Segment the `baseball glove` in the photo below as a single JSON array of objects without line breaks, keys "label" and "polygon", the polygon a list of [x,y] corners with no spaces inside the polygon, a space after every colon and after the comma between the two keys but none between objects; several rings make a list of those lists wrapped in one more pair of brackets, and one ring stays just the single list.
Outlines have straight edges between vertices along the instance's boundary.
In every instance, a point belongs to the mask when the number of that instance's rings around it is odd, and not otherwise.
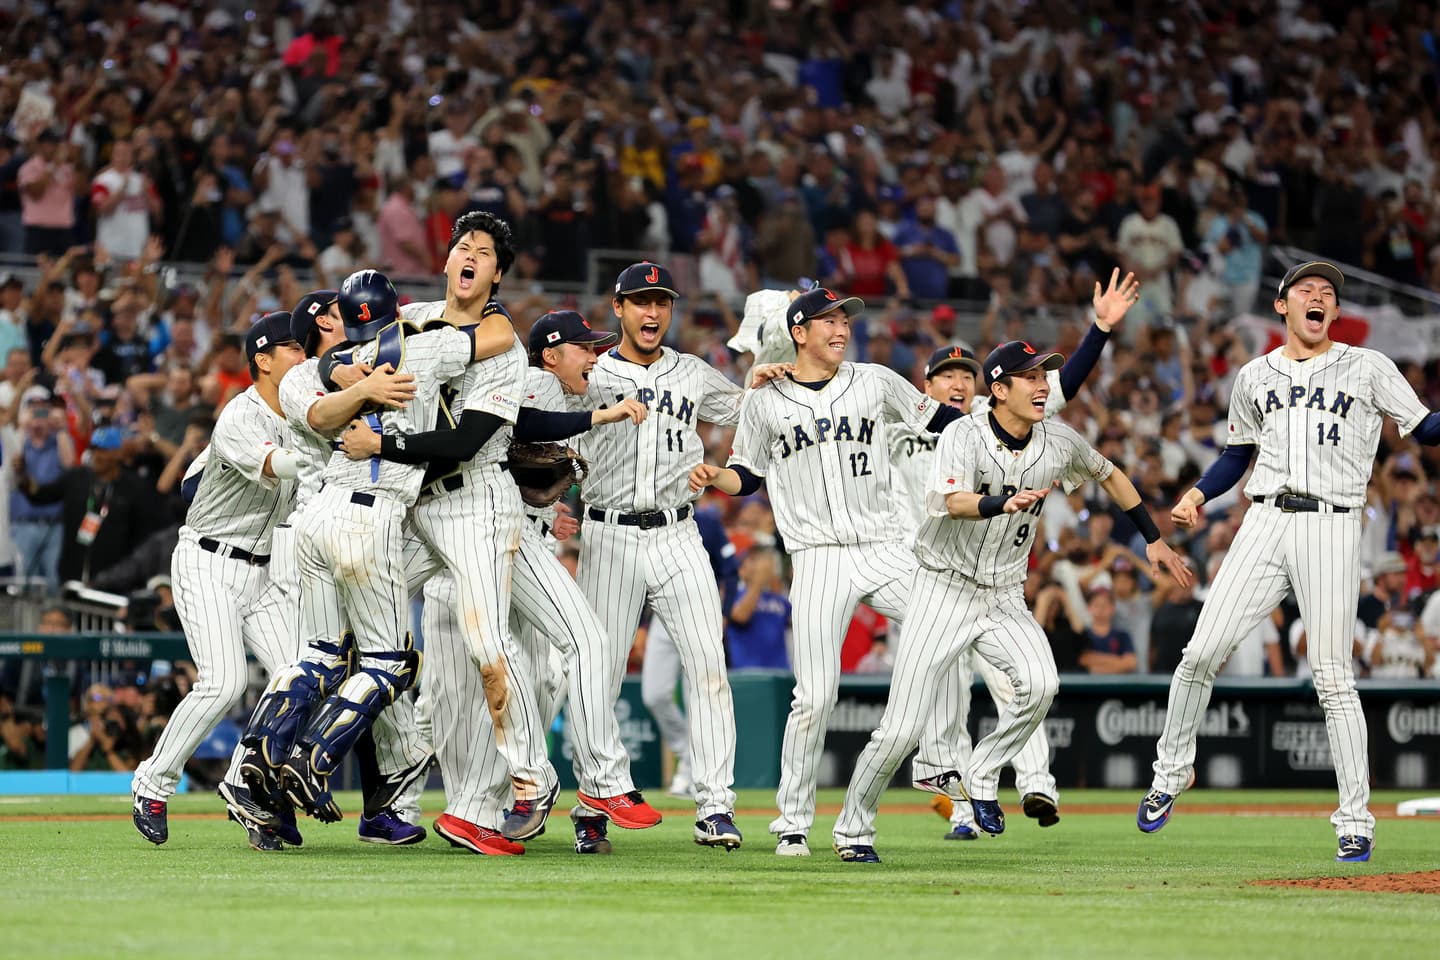
[{"label": "baseball glove", "polygon": [[508,451],[509,472],[519,487],[523,501],[534,507],[545,507],[554,503],[574,484],[583,482],[588,474],[588,463],[575,449],[558,443],[542,442],[512,442]]}]

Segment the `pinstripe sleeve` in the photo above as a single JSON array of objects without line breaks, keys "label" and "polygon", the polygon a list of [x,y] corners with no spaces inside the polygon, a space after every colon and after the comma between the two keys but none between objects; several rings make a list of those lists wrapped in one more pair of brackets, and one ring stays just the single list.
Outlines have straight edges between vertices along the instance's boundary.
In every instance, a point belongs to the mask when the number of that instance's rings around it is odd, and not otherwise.
[{"label": "pinstripe sleeve", "polygon": [[686,354],[686,361],[694,366],[698,372],[702,395],[698,405],[697,413],[700,420],[721,426],[731,426],[737,424],[740,418],[742,399],[746,392],[698,358]]},{"label": "pinstripe sleeve", "polygon": [[1228,445],[1259,445],[1262,429],[1262,423],[1253,402],[1251,381],[1253,374],[1253,361],[1241,368],[1231,389],[1228,425]]},{"label": "pinstripe sleeve", "polygon": [[463,373],[473,357],[473,342],[468,335],[453,327],[438,327],[432,330],[407,338],[404,365],[410,372],[418,374],[424,372],[439,380],[447,381]]},{"label": "pinstripe sleeve", "polygon": [[568,412],[563,388],[558,378],[548,371],[531,368],[526,373],[524,384],[525,394],[522,400],[522,405],[536,409],[552,412]]},{"label": "pinstripe sleeve", "polygon": [[742,466],[758,477],[766,477],[770,456],[769,432],[765,426],[767,419],[765,411],[768,404],[767,387],[746,391],[739,413],[739,421],[727,466]]},{"label": "pinstripe sleeve", "polygon": [[279,392],[281,407],[289,424],[296,430],[303,430],[306,434],[318,436],[317,432],[310,427],[308,417],[310,406],[327,394],[317,375],[318,365],[316,360],[310,359],[290,370],[282,380]]},{"label": "pinstripe sleeve", "polygon": [[888,368],[875,364],[866,364],[861,368],[871,371],[878,381],[887,418],[892,422],[904,424],[917,433],[929,433],[928,426],[940,402],[914,388],[910,382]]},{"label": "pinstripe sleeve", "polygon": [[280,482],[278,478],[264,476],[263,470],[266,459],[277,448],[260,423],[255,403],[243,396],[225,406],[211,438],[212,455],[222,462],[237,470],[247,479],[268,490],[276,488]]},{"label": "pinstripe sleeve", "polygon": [[515,422],[524,392],[525,369],[523,363],[517,360],[516,351],[512,350],[498,356],[480,361],[475,366],[476,382],[465,402],[464,409],[493,414],[509,424]]},{"label": "pinstripe sleeve", "polygon": [[1416,395],[1415,391],[1391,358],[1377,351],[1367,350],[1366,356],[1370,373],[1370,394],[1377,409],[1397,422],[1401,436],[1408,436],[1430,412]]},{"label": "pinstripe sleeve", "polygon": [[932,517],[948,517],[945,498],[953,492],[975,492],[977,428],[972,419],[967,418],[950,424],[941,434],[936,449],[934,462],[925,493],[926,513]]},{"label": "pinstripe sleeve", "polygon": [[1060,481],[1066,493],[1072,492],[1091,480],[1102,481],[1109,478],[1115,469],[1114,464],[1101,454],[1073,429],[1062,423],[1046,424],[1056,433],[1055,442],[1068,448],[1069,455]]}]

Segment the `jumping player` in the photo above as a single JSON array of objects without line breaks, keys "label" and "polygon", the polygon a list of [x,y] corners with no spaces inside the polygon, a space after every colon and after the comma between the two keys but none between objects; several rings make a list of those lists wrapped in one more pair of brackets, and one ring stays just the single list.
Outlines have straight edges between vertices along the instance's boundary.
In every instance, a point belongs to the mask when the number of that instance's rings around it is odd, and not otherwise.
[{"label": "jumping player", "polygon": [[1338,838],[1337,862],[1365,862],[1371,855],[1376,820],[1368,809],[1369,777],[1366,724],[1353,680],[1352,645],[1360,577],[1361,517],[1384,416],[1393,417],[1401,432],[1429,445],[1440,444],[1440,413],[1429,412],[1391,359],[1374,350],[1332,342],[1329,331],[1338,314],[1343,273],[1332,263],[1311,260],[1288,270],[1273,303],[1287,330],[1286,344],[1242,366],[1232,389],[1227,447],[1219,459],[1171,510],[1177,526],[1194,527],[1201,504],[1234,486],[1254,458],[1255,468],[1243,491],[1252,502],[1211,588],[1192,638],[1172,679],[1164,729],[1158,742],[1152,788],[1137,809],[1138,829],[1151,834],[1163,828],[1193,773],[1197,735],[1218,671],[1243,639],[1293,588],[1307,632],[1307,656],[1325,722],[1339,790],[1339,807],[1330,818]]},{"label": "jumping player", "polygon": [[874,818],[879,799],[896,767],[916,743],[923,725],[933,712],[940,684],[971,646],[1008,676],[1015,695],[1002,711],[996,728],[977,745],[964,780],[977,826],[989,834],[1004,832],[1004,816],[997,799],[1000,772],[1041,723],[1058,688],[1058,675],[1048,641],[1024,603],[1023,583],[1043,498],[1057,481],[1069,490],[1094,479],[1143,532],[1155,576],[1163,563],[1181,583],[1191,576],[1157,531],[1131,481],[1065,424],[1044,420],[1050,386],[1045,373],[1062,365],[1060,354],[1039,352],[1025,342],[1011,341],[990,352],[983,371],[993,408],[963,419],[944,430],[937,447],[935,467],[927,489],[928,518],[916,536],[915,553],[919,560],[910,599],[915,609],[898,648],[885,715],[859,758],[834,834],[835,848],[844,862],[880,862],[874,848]]}]

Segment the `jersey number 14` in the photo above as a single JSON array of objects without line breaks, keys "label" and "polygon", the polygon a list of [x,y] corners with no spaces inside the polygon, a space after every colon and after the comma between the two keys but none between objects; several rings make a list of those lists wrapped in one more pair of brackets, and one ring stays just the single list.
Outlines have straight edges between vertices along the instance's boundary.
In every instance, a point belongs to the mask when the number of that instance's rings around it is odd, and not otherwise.
[{"label": "jersey number 14", "polygon": [[1337,445],[1340,441],[1340,436],[1338,423],[1330,424],[1328,430],[1324,422],[1317,425],[1317,441],[1320,445],[1324,445],[1327,441],[1333,446]]}]

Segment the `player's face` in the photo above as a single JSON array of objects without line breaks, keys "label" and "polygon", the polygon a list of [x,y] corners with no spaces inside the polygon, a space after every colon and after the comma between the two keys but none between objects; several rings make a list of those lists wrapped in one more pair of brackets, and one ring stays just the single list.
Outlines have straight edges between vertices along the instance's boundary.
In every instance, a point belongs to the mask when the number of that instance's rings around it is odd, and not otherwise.
[{"label": "player's face", "polygon": [[622,347],[644,356],[652,356],[659,353],[672,318],[673,300],[668,294],[654,290],[638,292],[613,301],[614,313],[619,320],[622,336]]},{"label": "player's face", "polygon": [[556,347],[545,349],[543,357],[545,368],[555,374],[568,393],[582,395],[587,391],[591,371],[596,363],[595,349],[591,345],[570,343],[564,343]]},{"label": "player's face", "polygon": [[1050,387],[1046,372],[1041,366],[1031,370],[1010,375],[1010,385],[998,384],[994,396],[1013,415],[1026,422],[1037,423],[1043,420]]},{"label": "player's face", "polygon": [[838,365],[844,358],[851,335],[850,319],[842,309],[835,309],[812,319],[803,327],[805,340],[800,348],[814,358],[830,365]]},{"label": "player's face", "polygon": [[268,353],[260,355],[269,357],[268,367],[264,367],[257,361],[257,365],[268,371],[270,377],[273,382],[278,383],[291,368],[302,362],[307,358],[303,349],[297,342],[289,341],[274,346]]},{"label": "player's face", "polygon": [[482,231],[472,231],[457,242],[448,255],[445,268],[447,283],[447,294],[463,305],[478,301],[482,303],[489,299],[493,284],[502,278],[493,241],[489,234]]},{"label": "player's face", "polygon": [[1332,283],[1324,278],[1314,276],[1302,278],[1290,287],[1285,298],[1275,300],[1275,309],[1285,317],[1287,331],[1305,345],[1313,347],[1323,344],[1329,340],[1328,330],[1339,314],[1338,295]]},{"label": "player's face", "polygon": [[957,408],[965,412],[969,411],[971,402],[975,394],[975,377],[972,371],[964,368],[947,368],[936,373],[926,382],[927,394],[934,399]]}]

